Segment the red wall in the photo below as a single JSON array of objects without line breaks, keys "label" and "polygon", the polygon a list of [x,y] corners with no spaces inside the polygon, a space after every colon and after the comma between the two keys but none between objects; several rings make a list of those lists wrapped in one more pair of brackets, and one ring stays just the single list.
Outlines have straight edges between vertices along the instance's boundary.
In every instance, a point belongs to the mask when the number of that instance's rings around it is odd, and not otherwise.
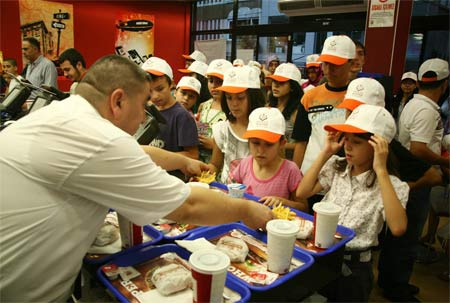
[{"label": "red wall", "polygon": [[[115,31],[115,21],[117,13],[132,12],[155,15],[154,35],[155,39],[154,56],[162,57],[172,66],[176,80],[182,76],[176,70],[184,67],[184,58],[180,55],[189,53],[190,26],[190,3],[162,1],[158,2],[136,1],[54,1],[73,4],[74,24],[74,47],[82,53],[88,66],[104,55],[114,53]],[[0,0],[0,48],[4,57],[12,57],[18,59],[21,71],[21,44],[19,10],[18,0]]]}]

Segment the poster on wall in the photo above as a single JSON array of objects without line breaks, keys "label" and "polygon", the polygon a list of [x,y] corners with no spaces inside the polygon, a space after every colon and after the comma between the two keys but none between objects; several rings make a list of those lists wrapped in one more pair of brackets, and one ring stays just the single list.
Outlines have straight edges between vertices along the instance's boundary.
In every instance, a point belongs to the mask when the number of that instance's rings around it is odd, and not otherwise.
[{"label": "poster on wall", "polygon": [[217,59],[222,59],[226,58],[226,40],[224,39],[219,39],[215,40],[196,40],[194,43],[195,49],[200,51],[206,55],[208,65],[212,60]]},{"label": "poster on wall", "polygon": [[396,0],[373,0],[370,2],[369,15],[369,21],[368,28],[387,27],[392,27],[394,23]]},{"label": "poster on wall", "polygon": [[153,55],[154,49],[154,15],[149,15],[137,13],[120,13],[116,19],[116,29],[115,50],[116,54],[126,57],[133,61],[137,64],[140,65]]},{"label": "poster on wall", "polygon": [[[40,41],[41,49],[42,54],[50,60],[57,61],[58,57],[65,49],[74,47],[73,20],[73,5],[69,4],[45,1],[41,0],[20,0],[19,3],[21,31],[21,35],[22,39],[26,37],[33,37]],[[25,66],[25,59],[22,58]]]}]

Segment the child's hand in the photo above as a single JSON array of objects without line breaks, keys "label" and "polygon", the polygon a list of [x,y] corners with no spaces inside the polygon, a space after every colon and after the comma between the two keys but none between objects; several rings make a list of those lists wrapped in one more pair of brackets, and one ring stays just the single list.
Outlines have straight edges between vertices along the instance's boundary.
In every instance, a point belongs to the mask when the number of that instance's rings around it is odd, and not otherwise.
[{"label": "child's hand", "polygon": [[260,199],[259,202],[263,202],[263,204],[270,207],[270,206],[275,207],[282,203],[280,199],[281,198],[279,198],[275,196],[265,196]]},{"label": "child's hand", "polygon": [[339,140],[340,137],[342,133],[340,132],[328,132],[325,142],[325,145],[323,150],[326,154],[330,156],[333,155],[341,149],[344,143],[344,137],[343,137]]},{"label": "child's hand", "polygon": [[374,151],[373,168],[376,174],[385,173],[387,172],[387,168],[386,164],[389,151],[389,146],[387,141],[382,137],[377,135],[373,135],[368,142],[373,147]]},{"label": "child's hand", "polygon": [[200,135],[198,136],[199,140],[199,141],[203,148],[211,150],[213,149],[213,139],[210,137]]}]

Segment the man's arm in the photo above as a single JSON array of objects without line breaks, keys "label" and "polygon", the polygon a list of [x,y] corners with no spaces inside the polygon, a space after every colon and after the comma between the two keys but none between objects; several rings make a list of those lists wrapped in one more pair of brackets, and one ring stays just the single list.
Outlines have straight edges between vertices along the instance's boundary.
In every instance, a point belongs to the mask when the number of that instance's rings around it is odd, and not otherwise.
[{"label": "man's arm", "polygon": [[408,182],[408,184],[411,190],[419,189],[420,188],[438,186],[436,185],[442,184],[442,178],[438,171],[438,170],[433,167],[430,167],[424,174],[424,175],[417,180],[413,182]]},{"label": "man's arm", "polygon": [[293,130],[292,137],[294,139],[297,141],[294,148],[293,160],[299,168],[301,168],[309,138],[311,133],[311,124],[308,118],[308,113],[301,103],[298,108]]},{"label": "man's arm", "polygon": [[174,221],[199,225],[216,225],[243,220],[246,225],[253,229],[264,228],[266,223],[273,218],[273,214],[269,208],[259,203],[241,199],[236,199],[214,191],[197,187],[192,187],[191,193],[182,205],[166,216],[166,218]]},{"label": "man's arm", "polygon": [[180,170],[184,173],[188,175],[199,175],[203,171],[207,171],[208,167],[205,163],[198,161],[192,159],[185,156],[180,153],[176,153],[164,150],[163,149],[151,146],[142,145],[143,150],[147,153],[156,164],[161,167],[167,171]]},{"label": "man's arm", "polygon": [[58,88],[57,79],[57,72],[56,68],[52,62],[49,62],[51,63],[47,65],[44,72],[44,80],[43,84],[47,84],[53,87]]},{"label": "man's arm", "polygon": [[412,154],[421,159],[431,164],[440,165],[448,167],[449,165],[449,158],[447,157],[443,157],[437,154],[432,151],[427,147],[426,143],[415,141],[411,141],[410,146],[410,150]]}]

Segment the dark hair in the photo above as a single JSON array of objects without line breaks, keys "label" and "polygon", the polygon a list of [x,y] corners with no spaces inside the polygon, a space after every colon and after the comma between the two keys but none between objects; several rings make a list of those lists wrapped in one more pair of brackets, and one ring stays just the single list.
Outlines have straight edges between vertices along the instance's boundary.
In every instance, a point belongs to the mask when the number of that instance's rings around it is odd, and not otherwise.
[{"label": "dark hair", "polygon": [[10,62],[12,66],[13,66],[17,67],[17,63],[16,59],[12,58],[7,58],[2,61],[6,62]]},{"label": "dark hair", "polygon": [[[253,110],[257,108],[262,107],[265,105],[265,101],[264,96],[261,90],[261,89],[252,88],[248,88],[245,92],[246,92],[248,100],[248,112],[249,116],[250,114]],[[231,113],[227,103],[226,97],[226,93],[222,95],[221,104],[223,112],[226,114],[227,119],[231,122],[237,121],[236,120],[236,119]]]},{"label": "dark hair", "polygon": [[365,56],[366,54],[366,49],[364,45],[359,41],[357,40],[353,40],[352,38],[352,42],[353,41],[355,45],[355,49],[359,47],[360,48],[363,50]]},{"label": "dark hair", "polygon": [[201,88],[199,96],[197,103],[197,105],[204,102],[208,100],[212,97],[209,91],[208,86],[208,79],[204,76],[200,74],[196,73],[196,78],[201,84]]},{"label": "dark hair", "polygon": [[22,40],[29,42],[32,46],[36,47],[40,52],[40,43],[36,38],[32,37],[26,37]]},{"label": "dark hair", "polygon": [[[399,163],[391,149],[391,147],[389,144],[389,151],[386,164],[389,175],[393,175],[399,177],[396,163]],[[334,168],[339,172],[344,172],[348,164],[346,158],[337,158],[334,164]],[[374,184],[376,180],[376,174],[372,167],[369,174],[366,179],[366,187],[371,188]],[[373,135],[372,133],[354,133],[354,135],[358,137],[368,141]]]},{"label": "dark hair", "polygon": [[[133,96],[140,92],[139,89],[144,87],[149,78],[146,72],[129,59],[116,55],[108,55],[101,58],[94,63],[87,72],[76,89],[76,93],[83,90],[86,84],[94,88],[105,96],[109,96],[115,89],[122,88],[128,95]],[[85,99],[89,100],[89,96]]]},{"label": "dark hair", "polygon": [[[424,82],[420,80],[419,81],[418,80],[420,89],[426,90],[430,90],[435,89],[441,86],[445,81],[446,80],[448,80],[448,77],[440,80],[429,82]],[[429,71],[422,75],[422,77],[428,78],[432,78],[437,76],[435,72],[431,71]]]},{"label": "dark hair", "polygon": [[[404,94],[401,88],[400,88],[395,96],[394,96],[392,104],[392,114],[395,119],[399,118],[398,117],[399,109],[400,104]],[[406,105],[414,96],[414,94],[417,94],[419,89],[420,88],[416,87],[410,96],[406,101],[404,105]]]},{"label": "dark hair", "polygon": [[172,80],[169,76],[165,74],[161,76],[158,76],[147,72],[148,78],[150,81],[154,81],[160,78],[165,78],[167,82],[169,85],[169,87],[172,83]]},{"label": "dark hair", "polygon": [[73,48],[70,48],[66,50],[60,55],[58,60],[60,64],[67,60],[73,67],[77,67],[76,66],[79,61],[85,69],[86,68],[86,64],[84,59],[80,52],[77,50]]},{"label": "dark hair", "polygon": [[[285,119],[288,120],[292,117],[291,116],[297,109],[301,99],[302,98],[304,93],[300,86],[298,82],[293,80],[289,80],[290,86],[289,99],[282,113]],[[269,96],[269,106],[273,107],[277,107],[278,103],[278,98],[277,98],[273,96],[273,92],[271,92]]]}]

